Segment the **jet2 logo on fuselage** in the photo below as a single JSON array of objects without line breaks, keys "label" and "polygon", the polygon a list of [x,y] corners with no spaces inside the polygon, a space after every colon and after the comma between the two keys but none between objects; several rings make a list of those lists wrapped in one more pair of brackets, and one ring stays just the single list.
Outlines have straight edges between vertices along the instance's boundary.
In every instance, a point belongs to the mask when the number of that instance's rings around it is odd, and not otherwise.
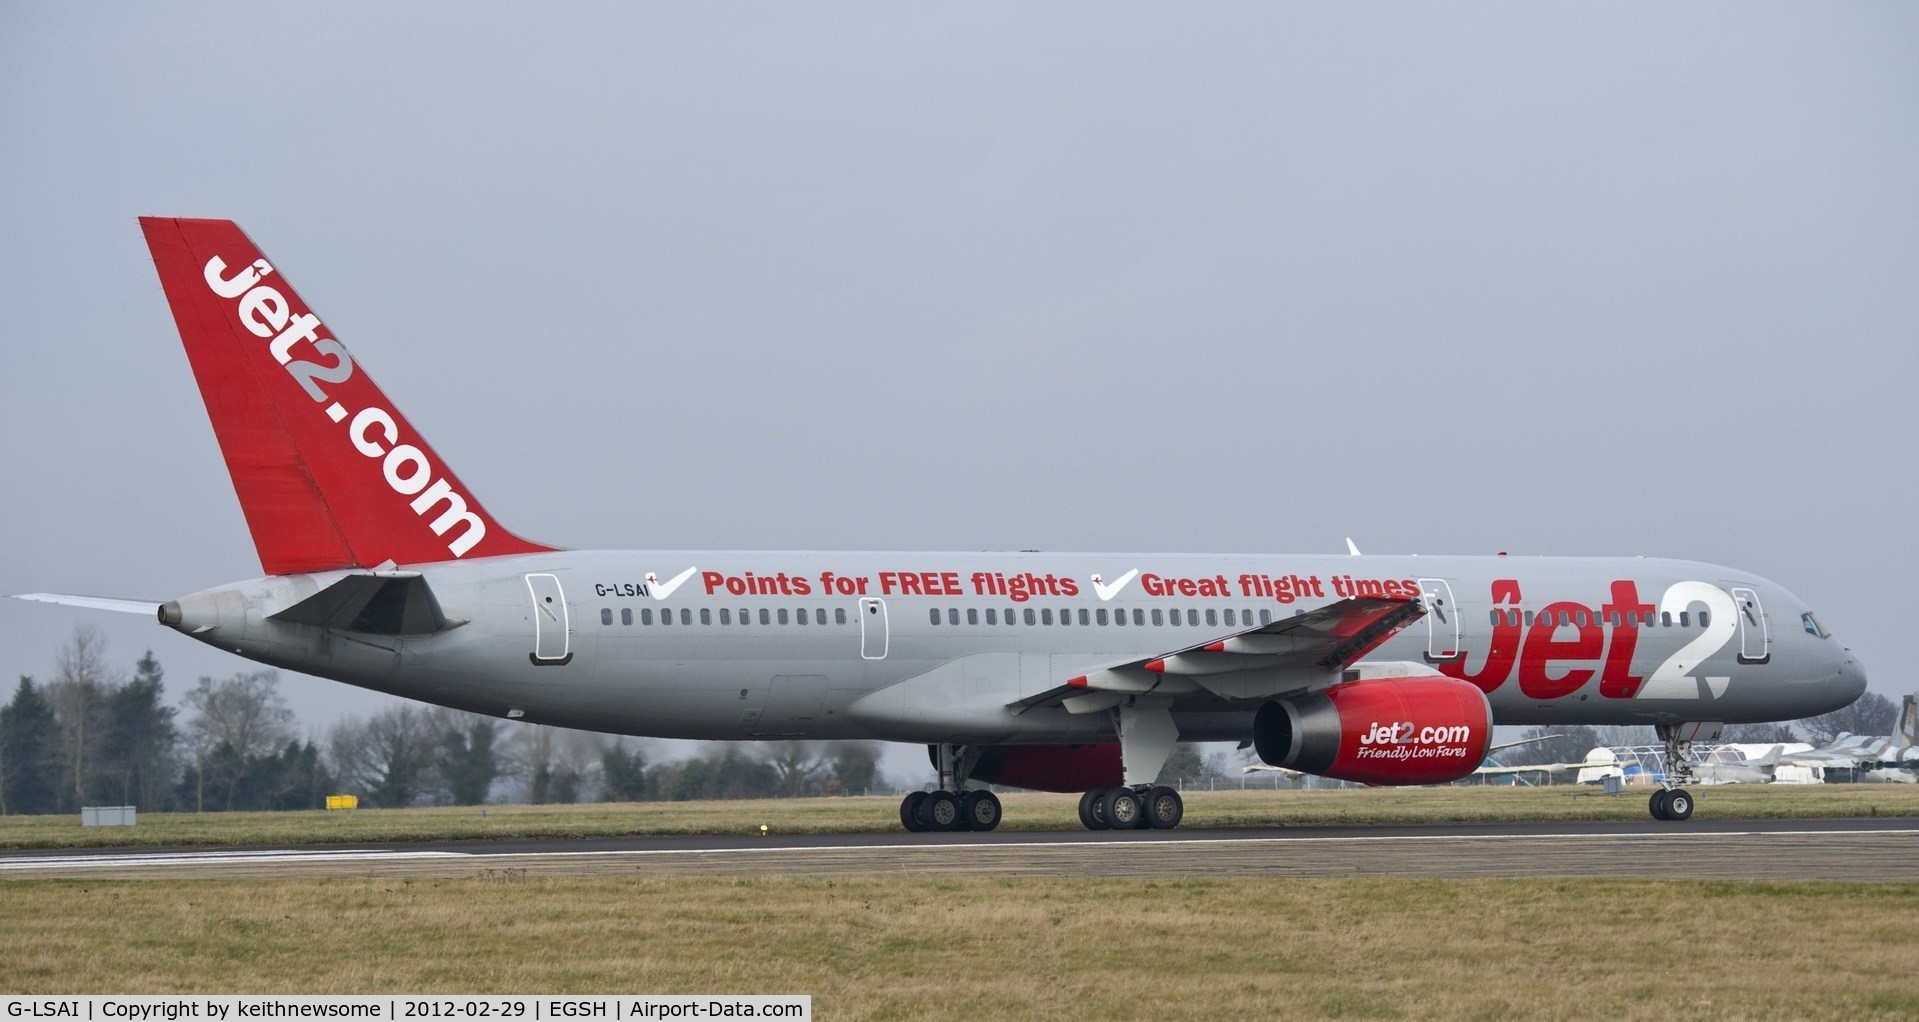
[{"label": "jet2 logo on fuselage", "polygon": [[1104,582],[1101,575],[1096,573],[1088,577],[1097,595],[1101,601],[1109,601],[1119,594],[1131,581],[1139,575],[1139,569],[1132,569],[1119,578],[1118,581],[1109,585]]}]

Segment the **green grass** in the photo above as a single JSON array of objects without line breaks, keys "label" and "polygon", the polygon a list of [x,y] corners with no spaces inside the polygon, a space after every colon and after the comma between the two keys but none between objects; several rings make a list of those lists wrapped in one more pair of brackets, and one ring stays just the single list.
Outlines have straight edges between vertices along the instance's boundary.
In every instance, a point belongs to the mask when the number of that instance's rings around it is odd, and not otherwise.
[{"label": "green grass", "polygon": [[[0,848],[272,845],[666,834],[756,834],[762,824],[780,834],[888,832],[898,830],[897,798],[878,797],[623,804],[461,807],[333,812],[142,814],[134,828],[83,828],[77,815],[0,818]],[[1251,826],[1535,820],[1640,819],[1646,817],[1646,788],[1609,798],[1590,788],[1433,787],[1304,791],[1240,790],[1187,793],[1186,827],[1195,829]],[[1698,817],[1760,817],[1919,816],[1919,785],[1736,785],[1698,788]],[[1076,796],[1035,793],[1003,794],[1007,830],[1052,830],[1077,827]]]},{"label": "green grass", "polygon": [[1429,1019],[1913,1018],[1918,1015],[1919,883],[1880,884],[1534,880],[1228,880],[785,878],[516,879],[496,877],[458,880],[190,881],[178,882],[0,881],[0,988],[10,993],[807,993],[820,1019],[1178,1019],[1316,1018]]}]

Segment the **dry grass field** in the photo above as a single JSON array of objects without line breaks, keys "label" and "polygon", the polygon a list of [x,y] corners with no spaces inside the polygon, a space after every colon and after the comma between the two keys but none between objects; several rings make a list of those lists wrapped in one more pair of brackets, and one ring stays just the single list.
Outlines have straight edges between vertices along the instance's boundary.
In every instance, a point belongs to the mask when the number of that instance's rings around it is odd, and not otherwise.
[{"label": "dry grass field", "polygon": [[774,877],[548,881],[498,877],[448,881],[333,880],[314,883],[25,881],[0,884],[0,990],[11,993],[547,993],[811,993],[819,1019],[1502,1019],[1842,1018],[1850,1020],[1919,1018],[1919,884],[1874,884],[1528,880],[1085,880],[911,879],[879,876],[828,881]]},{"label": "dry grass field", "polygon": [[[570,805],[525,805],[333,812],[143,814],[134,828],[83,828],[77,816],[0,817],[0,848],[323,844],[499,838],[575,837],[612,835],[757,833],[761,824],[784,834],[890,832],[899,829],[896,797]],[[1609,798],[1586,786],[1553,788],[1459,787],[1188,792],[1185,827],[1193,829],[1285,825],[1537,820],[1645,819],[1648,788]],[[1699,818],[1769,818],[1886,815],[1919,817],[1919,785],[1732,785],[1697,788]],[[1016,792],[1003,795],[1006,830],[1076,829],[1076,795]]]}]

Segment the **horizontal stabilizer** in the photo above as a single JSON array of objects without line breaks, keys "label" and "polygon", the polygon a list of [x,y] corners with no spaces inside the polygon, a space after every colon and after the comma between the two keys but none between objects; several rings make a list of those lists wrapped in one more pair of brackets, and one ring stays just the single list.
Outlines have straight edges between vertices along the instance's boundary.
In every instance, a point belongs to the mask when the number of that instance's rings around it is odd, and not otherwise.
[{"label": "horizontal stabilizer", "polygon": [[160,602],[88,596],[45,593],[17,594],[14,598],[32,601],[124,613],[142,614],[152,618],[156,615]]},{"label": "horizontal stabilizer", "polygon": [[457,623],[448,620],[424,578],[417,572],[390,571],[373,574],[351,574],[287,609],[271,614],[268,619],[338,630],[385,635],[423,635],[447,629]]}]

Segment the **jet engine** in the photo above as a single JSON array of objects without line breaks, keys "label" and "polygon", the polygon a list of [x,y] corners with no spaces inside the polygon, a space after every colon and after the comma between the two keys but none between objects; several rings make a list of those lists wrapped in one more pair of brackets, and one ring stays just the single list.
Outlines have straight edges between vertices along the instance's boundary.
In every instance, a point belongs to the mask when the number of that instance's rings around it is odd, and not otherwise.
[{"label": "jet engine", "polygon": [[1483,692],[1471,683],[1441,676],[1351,680],[1314,693],[1268,702],[1256,713],[1252,740],[1259,757],[1269,765],[1373,785],[1409,785],[1442,783],[1468,776],[1482,763],[1490,740],[1493,713]]},{"label": "jet engine", "polygon": [[1118,787],[1125,781],[1118,743],[1073,745],[1020,745],[984,747],[970,777],[979,781],[1041,791],[1077,792]]}]

